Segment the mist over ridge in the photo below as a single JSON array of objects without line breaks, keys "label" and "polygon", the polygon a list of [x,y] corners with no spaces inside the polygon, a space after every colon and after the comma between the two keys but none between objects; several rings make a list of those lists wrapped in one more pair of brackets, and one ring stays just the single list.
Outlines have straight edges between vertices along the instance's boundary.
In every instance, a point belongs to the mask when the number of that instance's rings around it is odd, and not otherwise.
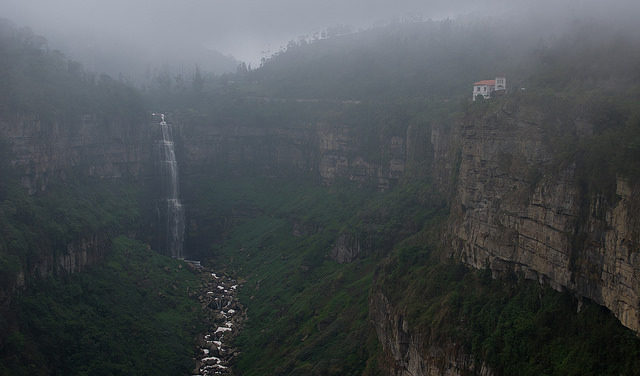
[{"label": "mist over ridge", "polygon": [[626,32],[639,32],[634,22],[635,15],[640,14],[640,6],[632,1],[599,2],[593,1],[538,1],[534,2],[494,0],[481,2],[462,0],[453,2],[404,0],[399,2],[375,1],[321,2],[284,0],[267,2],[259,2],[246,0],[234,2],[208,1],[177,2],[173,1],[155,1],[151,3],[140,1],[94,1],[63,0],[53,4],[43,0],[22,1],[18,0],[5,0],[0,6],[0,12],[19,26],[26,26],[48,39],[51,47],[62,51],[71,58],[80,61],[87,69],[141,82],[163,70],[168,70],[174,74],[192,75],[197,64],[203,71],[218,74],[234,71],[241,60],[255,68],[264,59],[282,51],[289,41],[322,39],[333,33],[348,33],[394,23],[407,23],[430,19],[439,20],[449,18],[463,24],[500,24],[504,34],[520,33],[525,30],[532,34],[550,35],[561,31],[577,19],[594,21],[617,28],[626,27]]}]

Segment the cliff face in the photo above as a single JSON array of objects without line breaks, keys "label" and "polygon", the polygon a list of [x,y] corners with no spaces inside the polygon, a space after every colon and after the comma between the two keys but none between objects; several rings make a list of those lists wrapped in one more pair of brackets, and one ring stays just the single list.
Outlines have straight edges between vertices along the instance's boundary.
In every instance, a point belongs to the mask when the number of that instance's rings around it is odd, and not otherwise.
[{"label": "cliff face", "polygon": [[315,131],[319,146],[318,150],[319,158],[318,170],[323,182],[328,185],[341,178],[361,183],[368,181],[374,182],[380,190],[385,190],[402,176],[405,169],[405,136],[379,137],[379,144],[374,148],[368,148],[362,139],[357,130],[344,126],[320,124]]},{"label": "cliff face", "polygon": [[395,376],[414,376],[418,375],[431,376],[449,376],[471,374],[485,376],[493,375],[492,371],[483,364],[477,364],[472,355],[467,352],[458,344],[447,341],[434,340],[429,335],[412,330],[407,320],[403,317],[401,309],[393,306],[381,291],[374,291],[369,297],[370,318],[373,323],[378,338],[388,359],[382,363],[388,365],[385,373]]},{"label": "cliff face", "polygon": [[[322,184],[329,185],[341,180],[373,185],[383,191],[407,174],[431,174],[438,189],[451,193],[451,212],[446,239],[451,255],[476,268],[490,268],[495,275],[515,271],[560,290],[567,289],[608,307],[625,326],[640,333],[640,253],[638,249],[640,229],[640,188],[620,178],[616,182],[617,199],[612,202],[601,196],[586,195],[577,178],[575,165],[569,162],[557,168],[549,143],[553,133],[543,110],[534,106],[504,106],[475,117],[468,117],[453,129],[435,124],[428,127],[410,126],[405,135],[363,137],[362,131],[345,125],[318,123],[297,127],[261,127],[182,125],[176,141],[182,183],[186,184],[196,176],[225,172],[271,176],[305,175],[314,177]],[[11,144],[12,165],[19,171],[22,183],[32,193],[45,190],[50,181],[66,178],[74,173],[105,178],[151,175],[154,128],[131,124],[100,125],[90,116],[73,126],[44,125],[35,118],[17,117],[13,119],[0,119],[0,136]],[[378,292],[371,295],[370,306],[379,339],[390,358],[393,375],[459,374],[472,370],[484,375],[491,374],[484,366],[473,364],[472,356],[453,343],[433,343],[427,336],[412,331],[402,316],[402,307],[393,307],[385,296]],[[24,285],[27,274],[43,276],[80,270],[101,258],[108,246],[108,239],[89,234],[61,251],[42,258],[18,276],[16,286]],[[368,246],[364,240],[342,233],[330,255],[339,262],[351,262]],[[575,122],[569,125],[576,136],[589,131],[589,124]]]},{"label": "cliff face", "polygon": [[[21,185],[31,194],[45,193],[52,182],[72,182],[76,179],[88,176],[107,179],[130,178],[138,179],[151,173],[151,151],[153,146],[152,127],[124,122],[101,124],[92,116],[88,115],[74,123],[44,123],[32,116],[17,116],[10,118],[0,118],[0,138],[8,149],[9,165],[17,176]],[[4,284],[0,298],[0,302],[7,301],[15,289],[24,287],[32,280],[62,273],[71,273],[83,270],[101,260],[110,247],[111,229],[105,228],[93,233],[78,234],[75,239],[63,246],[53,246],[50,239],[35,240],[44,248],[39,251],[33,250],[27,255],[15,277],[3,278]]]},{"label": "cliff face", "polygon": [[182,128],[185,175],[210,174],[222,171],[238,174],[255,173],[265,176],[278,176],[305,175],[314,177],[323,184],[330,185],[339,180],[346,180],[359,183],[374,184],[381,190],[385,190],[402,176],[405,164],[405,136],[381,138],[380,145],[373,149],[367,146],[360,133],[348,126],[322,123],[316,123],[296,128],[277,127],[211,126],[187,124]]},{"label": "cliff face", "polygon": [[[189,182],[197,175],[214,175],[221,172],[229,172],[242,175],[284,176],[301,175],[313,177],[323,184],[330,185],[341,179],[367,185],[373,184],[380,190],[386,190],[403,175],[405,161],[405,138],[401,136],[382,137],[376,134],[374,144],[351,126],[316,123],[298,127],[266,127],[218,126],[186,124],[177,127],[176,143],[182,185],[187,187],[182,194],[189,204]],[[51,182],[71,180],[78,176],[89,176],[101,178],[123,178],[146,179],[155,174],[153,148],[157,135],[157,128],[147,124],[99,123],[94,116],[88,115],[74,123],[44,123],[34,116],[18,116],[0,119],[0,138],[9,145],[10,164],[17,173],[23,186],[32,194],[46,191]],[[21,286],[33,276],[46,276],[64,270],[72,272],[95,259],[88,251],[77,259],[72,253],[58,250],[30,262],[30,269],[22,271],[14,285]],[[350,261],[360,253],[354,251],[344,262]]]},{"label": "cliff face", "polygon": [[[547,123],[561,120],[548,118],[542,109],[533,105],[505,106],[476,118],[466,118],[454,130],[438,124],[423,128],[409,127],[405,136],[379,137],[376,151],[372,150],[357,130],[344,125],[318,123],[296,128],[185,126],[183,132],[185,179],[191,174],[208,173],[225,168],[242,174],[250,170],[264,175],[311,174],[324,184],[331,184],[340,179],[363,183],[373,183],[383,191],[405,174],[421,173],[418,168],[430,170],[438,189],[452,192],[452,210],[448,238],[452,254],[468,265],[478,268],[489,267],[496,275],[509,271],[523,272],[526,277],[548,284],[558,290],[567,289],[605,305],[629,328],[640,332],[639,316],[640,262],[637,249],[639,229],[634,209],[640,206],[634,193],[638,188],[618,179],[618,202],[607,202],[603,197],[590,197],[584,194],[575,176],[575,166],[570,163],[557,169],[548,142],[554,135],[554,127]],[[339,262],[348,262],[358,257],[362,244],[343,236],[337,240],[331,256]],[[577,137],[590,132],[590,125],[577,120],[561,126],[573,127],[572,133]]]},{"label": "cliff face", "polygon": [[[452,128],[434,125],[424,134],[410,130],[407,144],[409,164],[417,155],[424,169],[429,169],[436,188],[444,193],[450,192],[451,211],[443,239],[448,255],[476,269],[489,268],[494,276],[516,272],[560,291],[567,290],[579,296],[588,298],[606,307],[628,328],[640,333],[640,187],[620,177],[615,181],[615,200],[598,193],[588,192],[579,176],[579,167],[571,160],[558,161],[551,146],[561,127],[563,132],[577,138],[590,135],[592,126],[573,113],[562,119],[551,119],[540,106],[507,101],[480,114],[469,115]],[[474,356],[455,343],[433,340],[428,333],[419,333],[404,319],[402,306],[396,306],[380,291],[373,291],[369,300],[370,316],[387,359],[383,363],[389,375],[436,375],[493,374],[485,365],[474,363]],[[424,146],[420,148],[412,144],[420,142]]]},{"label": "cliff face", "polygon": [[[183,124],[181,131],[178,161],[182,178],[183,201],[187,207],[187,222],[194,228],[201,227],[206,219],[200,218],[188,209],[196,200],[194,192],[199,181],[198,176],[211,176],[230,174],[237,176],[295,177],[302,176],[313,179],[320,184],[329,186],[339,181],[346,181],[361,185],[374,186],[381,192],[394,185],[403,175],[406,163],[405,136],[383,136],[375,134],[376,130],[368,130],[373,133],[374,143],[355,128],[344,125],[318,122],[297,127],[266,127],[226,126]],[[329,256],[341,263],[353,261],[371,248],[365,239],[359,239],[348,233],[337,237]],[[209,240],[197,239],[197,244],[206,244]]]},{"label": "cliff face", "polygon": [[40,254],[36,257],[31,259],[29,264],[23,269],[19,271],[15,279],[9,281],[5,281],[6,285],[0,290],[0,308],[9,302],[14,291],[26,287],[30,281],[41,279],[54,275],[73,273],[85,270],[89,266],[94,265],[101,261],[111,248],[111,239],[109,234],[88,234],[84,237],[68,244],[65,249],[52,250],[51,252]]},{"label": "cliff face", "polygon": [[[551,168],[552,156],[547,140],[551,137],[542,110],[523,106],[509,112],[504,108],[477,118],[466,119],[461,128],[461,156],[457,188],[452,204],[449,240],[452,254],[468,265],[477,268],[489,267],[496,276],[508,271],[522,272],[526,278],[539,280],[558,290],[567,289],[609,308],[623,324],[636,332],[640,331],[640,253],[638,249],[638,220],[637,209],[640,202],[636,193],[640,187],[633,187],[622,179],[617,180],[617,202],[608,202],[604,197],[585,194],[576,177],[576,166],[570,163],[561,168]],[[576,125],[562,124],[566,126],[575,126],[577,136],[580,131]]]},{"label": "cliff face", "polygon": [[21,182],[32,194],[39,191],[45,191],[49,182],[58,179],[64,179],[75,172],[83,176],[91,176],[103,178],[116,178],[126,176],[139,176],[144,173],[151,158],[152,142],[151,129],[140,124],[130,124],[122,122],[115,122],[100,124],[94,116],[88,115],[74,123],[44,123],[34,116],[17,115],[11,118],[0,118],[0,137],[8,142],[10,148],[11,164],[20,175]]},{"label": "cliff face", "polygon": [[267,176],[286,176],[293,173],[303,173],[314,170],[316,145],[310,130],[302,129],[271,129],[259,127],[231,126],[214,126],[186,124],[181,129],[180,151],[183,159],[179,161],[181,165],[181,173],[185,176],[184,180],[188,183],[189,177],[199,175],[213,175],[223,172],[228,172],[240,175],[251,173],[256,173]]}]

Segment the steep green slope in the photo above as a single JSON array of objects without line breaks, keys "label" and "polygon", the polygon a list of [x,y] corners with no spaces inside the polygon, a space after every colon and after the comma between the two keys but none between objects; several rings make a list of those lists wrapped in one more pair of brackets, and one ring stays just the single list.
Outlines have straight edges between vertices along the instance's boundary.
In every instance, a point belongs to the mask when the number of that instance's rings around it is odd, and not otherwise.
[{"label": "steep green slope", "polygon": [[[140,186],[136,183],[123,181],[107,181],[80,178],[73,183],[53,185],[47,192],[36,196],[30,196],[14,182],[8,186],[0,200],[0,282],[10,290],[20,272],[28,284],[40,276],[63,271],[63,267],[56,267],[45,260],[50,260],[57,264],[65,255],[69,254],[69,246],[74,246],[78,252],[87,252],[86,257],[92,259],[102,257],[100,247],[107,242],[110,236],[137,231],[141,230],[140,221],[148,215],[141,212],[142,194]],[[92,245],[84,246],[82,241]],[[90,242],[95,236],[98,240]]]},{"label": "steep green slope", "polygon": [[[579,302],[569,294],[557,292],[516,275],[506,279],[493,280],[488,271],[472,271],[454,261],[442,258],[439,239],[448,210],[432,195],[428,184],[408,183],[384,194],[346,187],[318,188],[303,181],[225,178],[202,183],[197,210],[203,215],[214,213],[224,234],[219,242],[209,246],[203,243],[200,255],[214,265],[236,275],[245,282],[239,296],[247,310],[249,319],[235,343],[242,352],[235,369],[246,375],[276,374],[281,375],[333,374],[347,375],[376,374],[384,371],[387,361],[373,330],[369,301],[371,292],[382,291],[407,320],[414,334],[434,345],[454,341],[479,362],[484,362],[499,375],[513,374],[516,370],[525,374],[632,374],[638,365],[640,341],[605,309],[586,300]],[[352,263],[338,264],[328,256],[340,235],[346,233],[360,234],[363,246],[373,244]]]},{"label": "steep green slope", "polygon": [[[375,363],[379,348],[368,319],[368,294],[377,262],[397,240],[416,232],[425,221],[441,208],[441,202],[420,202],[424,192],[430,192],[429,185],[416,183],[388,193],[379,193],[369,189],[350,186],[322,188],[300,180],[219,178],[202,184],[195,215],[197,222],[214,213],[225,235],[221,242],[212,246],[203,244],[199,255],[217,267],[222,267],[246,281],[239,295],[250,317],[235,343],[243,351],[236,368],[244,375],[283,374],[322,374],[345,375],[374,374],[379,370]],[[328,256],[341,234],[355,234],[362,239],[362,252],[353,263],[339,264]]]},{"label": "steep green slope", "polygon": [[10,320],[18,323],[7,328],[7,321],[2,321],[3,331],[8,331],[8,339],[0,348],[0,375],[172,375],[187,374],[193,367],[194,337],[201,329],[200,304],[188,294],[189,290],[194,291],[199,287],[199,277],[187,269],[182,262],[159,255],[143,244],[120,236],[113,241],[113,250],[103,264],[64,278],[50,278],[39,283],[13,301]]},{"label": "steep green slope", "polygon": [[497,375],[635,375],[640,365],[640,340],[629,330],[623,327],[608,310],[585,299],[580,301],[568,293],[560,293],[514,274],[504,279],[492,279],[490,270],[471,270],[456,262],[439,260],[436,243],[427,246],[414,240],[398,247],[377,273],[375,289],[382,292],[405,316],[413,333],[418,333],[424,343],[424,348],[454,342],[480,363],[484,362]]}]

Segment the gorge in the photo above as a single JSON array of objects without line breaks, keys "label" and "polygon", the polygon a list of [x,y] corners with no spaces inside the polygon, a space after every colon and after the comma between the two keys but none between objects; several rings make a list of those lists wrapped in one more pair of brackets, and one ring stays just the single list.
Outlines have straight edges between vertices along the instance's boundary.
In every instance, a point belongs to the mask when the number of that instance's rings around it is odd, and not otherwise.
[{"label": "gorge", "polygon": [[[481,63],[471,73],[458,54],[476,55],[468,46],[478,35],[473,27],[452,35],[448,28],[425,23],[423,31],[411,24],[404,30],[373,31],[296,46],[255,70],[206,79],[204,87],[141,93],[106,76],[94,81],[57,66],[39,73],[77,86],[51,114],[29,103],[0,107],[1,296],[0,374],[83,374],[100,371],[109,374],[187,374],[199,358],[199,371],[255,375],[387,375],[634,374],[640,364],[640,303],[639,130],[636,81],[619,79],[633,74],[636,45],[615,39],[616,73],[601,82],[593,78],[590,69],[609,70],[612,63],[589,46],[563,50],[573,34],[558,39],[530,65],[512,62],[507,71],[528,86],[486,101],[471,102],[466,85],[496,62]],[[343,45],[352,42],[366,51],[371,40],[394,52],[380,57],[400,61],[425,43],[434,43],[427,71],[415,71],[439,90],[433,97],[411,91],[415,78],[371,67],[384,90],[354,74],[347,87],[343,76],[331,80],[335,61],[361,66]],[[214,271],[202,278],[184,263],[182,259],[200,260]],[[575,74],[570,82],[548,79],[569,66]],[[437,80],[431,69],[452,74],[445,84]],[[242,323],[231,344],[220,337]],[[15,42],[48,62],[46,52],[33,52],[25,40]],[[56,353],[56,335],[69,351]],[[364,96],[341,99],[348,90]],[[96,103],[67,104],[95,97]],[[444,49],[437,38],[452,38]],[[306,69],[290,70],[292,60]],[[194,292],[204,285],[208,290],[204,296]],[[321,52],[324,66],[315,65]]]}]

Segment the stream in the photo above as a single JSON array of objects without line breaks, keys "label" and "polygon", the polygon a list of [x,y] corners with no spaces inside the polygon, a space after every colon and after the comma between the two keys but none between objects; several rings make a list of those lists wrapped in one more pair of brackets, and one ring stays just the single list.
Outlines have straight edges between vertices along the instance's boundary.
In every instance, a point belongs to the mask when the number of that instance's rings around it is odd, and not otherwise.
[{"label": "stream", "polygon": [[239,350],[230,346],[231,339],[236,336],[246,317],[245,311],[237,299],[237,291],[240,285],[233,277],[221,272],[216,272],[200,267],[202,281],[198,299],[205,314],[205,319],[207,323],[207,330],[198,337],[198,354],[195,360],[196,364],[193,372],[194,376],[221,375],[233,375],[232,366],[239,354]]}]

